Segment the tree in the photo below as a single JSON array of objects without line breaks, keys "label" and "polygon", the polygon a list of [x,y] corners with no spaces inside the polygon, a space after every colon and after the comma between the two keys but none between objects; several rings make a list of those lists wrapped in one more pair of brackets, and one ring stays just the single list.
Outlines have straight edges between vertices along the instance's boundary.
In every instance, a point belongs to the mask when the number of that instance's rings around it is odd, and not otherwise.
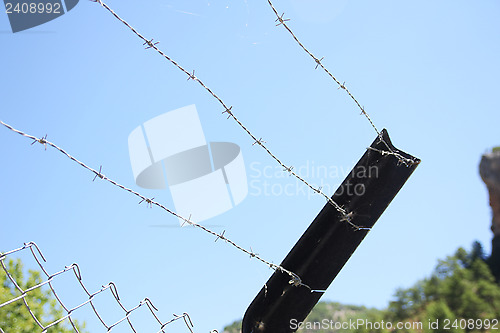
[{"label": "tree", "polygon": [[[424,317],[428,318],[428,322],[423,327],[423,332],[428,333],[461,333],[464,331],[458,327],[452,327],[446,328],[441,325],[447,321],[454,322],[455,318],[452,311],[450,310],[445,301],[440,300],[429,303],[425,310]],[[432,327],[429,323],[435,323],[438,325],[436,327]]]},{"label": "tree", "polygon": [[[393,322],[419,322],[423,323],[422,329],[406,329],[407,333],[426,332],[490,332],[486,329],[477,327],[472,328],[453,325],[456,321],[473,319],[480,320],[490,320],[500,317],[500,287],[496,282],[485,257],[480,243],[475,242],[470,253],[460,247],[455,253],[444,260],[439,260],[438,264],[430,277],[418,282],[411,288],[398,290],[395,295],[395,299],[389,305],[384,316],[385,320]],[[430,328],[429,323],[438,321],[440,325],[436,328]],[[449,324],[447,330],[443,326],[444,322]]]},{"label": "tree", "polygon": [[[28,333],[41,332],[42,330],[35,321],[29,312],[22,299],[18,300],[0,308],[0,326],[5,332]],[[47,325],[61,318],[66,314],[53,296],[50,290],[44,290],[39,287],[28,292],[25,298],[31,310],[36,317],[43,325]],[[24,278],[23,266],[19,258],[15,261],[10,259],[6,266],[9,273],[21,289],[25,290],[42,283],[41,273],[33,270],[28,270],[28,278]],[[0,267],[0,304],[2,304],[21,295],[21,294],[6,274],[4,270]],[[75,331],[67,319],[47,329],[47,333],[70,333]],[[85,323],[79,324],[76,320],[72,319],[79,332],[83,333]]]}]

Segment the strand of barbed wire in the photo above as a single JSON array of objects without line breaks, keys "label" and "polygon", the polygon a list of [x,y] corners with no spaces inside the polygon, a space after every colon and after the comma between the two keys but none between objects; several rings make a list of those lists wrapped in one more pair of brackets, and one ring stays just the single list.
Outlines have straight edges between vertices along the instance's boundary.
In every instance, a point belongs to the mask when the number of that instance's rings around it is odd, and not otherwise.
[{"label": "strand of barbed wire", "polygon": [[304,284],[299,276],[293,272],[284,268],[265,259],[260,256],[252,250],[248,250],[239,245],[225,236],[225,231],[218,233],[210,229],[191,220],[191,217],[186,218],[178,214],[152,198],[149,198],[125,186],[102,174],[102,166],[100,166],[99,171],[97,171],[71,155],[63,149],[55,144],[47,140],[47,134],[43,137],[39,138],[19,130],[0,120],[0,124],[12,131],[26,138],[33,140],[32,145],[36,143],[43,145],[46,150],[48,145],[60,152],[73,161],[94,174],[93,182],[97,178],[98,178],[108,182],[115,186],[140,198],[139,204],[144,203],[149,207],[156,206],[183,221],[182,225],[187,224],[202,230],[216,237],[215,241],[221,239],[234,247],[250,256],[250,258],[255,258],[266,265],[273,270],[288,274],[291,279],[289,283],[297,287],[305,287],[312,291],[314,291],[308,285]]},{"label": "strand of barbed wire", "polygon": [[267,1],[277,18],[274,22],[278,22],[276,26],[282,25],[291,35],[300,47],[315,61],[316,65],[315,69],[321,67],[335,82],[339,87],[339,89],[343,89],[355,103],[360,110],[361,110],[361,114],[365,116],[377,134],[380,136],[380,132],[375,125],[371,119],[371,118],[358,101],[348,89],[345,84],[345,82],[341,83],[322,63],[323,57],[319,59],[310,51],[304,45],[298,38],[287,24],[291,19],[287,18],[284,18],[284,12],[280,15],[276,8],[270,0]]},{"label": "strand of barbed wire", "polygon": [[[11,281],[21,293],[21,295],[3,304],[0,304],[0,308],[21,299],[38,326],[45,331],[58,323],[68,319],[74,329],[78,331],[70,315],[80,307],[90,304],[98,318],[108,331],[122,322],[127,321],[133,331],[136,332],[130,318],[131,313],[145,304],[161,327],[158,332],[164,332],[163,327],[182,318],[191,333],[193,325],[188,314],[178,315],[174,314],[174,318],[164,323],[154,314],[157,310],[148,298],[143,299],[136,307],[127,310],[121,302],[115,285],[111,282],[104,286],[98,291],[91,294],[83,284],[78,265],[75,263],[54,274],[49,275],[34,252],[34,246],[44,262],[45,259],[35,243],[27,243],[21,248],[5,253],[0,253],[0,259],[3,269]],[[216,99],[224,108],[223,114],[227,114],[228,118],[232,118],[253,140],[253,145],[257,144],[263,148],[286,172],[295,177],[312,190],[322,196],[341,213],[342,217],[341,221],[345,221],[357,230],[371,229],[356,225],[352,221],[352,212],[348,212],[320,190],[322,188],[315,188],[293,170],[293,166],[286,165],[264,145],[265,141],[261,138],[259,139],[237,118],[232,110],[232,106],[228,107],[221,98],[217,95],[195,75],[195,70],[189,72],[157,47],[160,42],[147,39],[118,15],[108,6],[100,0],[89,0],[99,3],[145,42],[146,49],[153,49],[187,75],[189,80],[196,81]],[[39,142],[47,149],[47,145],[56,149],[78,164],[95,174],[94,181],[98,178],[105,180],[116,186],[141,198],[139,204],[145,202],[150,208],[154,205],[175,216],[191,226],[199,228],[216,237],[215,241],[221,239],[252,257],[257,259],[273,269],[287,274],[291,277],[290,284],[306,287],[312,292],[324,292],[324,290],[314,290],[302,282],[298,275],[280,266],[263,259],[251,249],[247,250],[229,239],[225,235],[225,230],[220,234],[181,216],[159,203],[152,198],[148,198],[122,185],[103,175],[101,166],[98,171],[81,162],[53,143],[47,140],[47,135],[38,138],[15,129],[4,122],[0,121],[2,125],[17,133],[33,140],[32,144]],[[9,273],[3,262],[7,255],[27,248],[30,249],[35,259],[48,279],[44,282],[23,291]],[[367,148],[385,155],[395,155],[401,163],[407,166],[415,164],[414,160],[405,157],[392,150],[382,137],[381,134],[364,108],[347,88],[345,82],[341,83],[322,63],[323,58],[318,58],[304,46],[287,24],[290,19],[284,18],[284,13],[280,15],[270,0],[267,1],[277,17],[277,26],[282,25],[306,53],[313,58],[316,64],[316,70],[319,66],[334,80],[336,84],[348,94],[367,119],[389,151]],[[39,288],[48,284],[59,304],[66,310],[67,315],[45,326],[34,315],[26,299],[27,294],[32,290]],[[89,298],[86,302],[69,309],[61,301],[52,285],[52,280],[58,276],[69,271],[73,271],[76,277]],[[99,314],[92,301],[98,295],[108,289],[125,313],[125,317],[108,326]],[[215,329],[210,333],[218,333]]]},{"label": "strand of barbed wire", "polygon": [[154,41],[154,39],[149,39],[140,34],[137,30],[121,17],[105,3],[100,0],[91,0],[89,1],[98,3],[109,12],[118,20],[126,26],[138,37],[144,42],[145,49],[153,49],[185,74],[187,75],[188,81],[191,80],[198,82],[207,92],[221,104],[224,110],[221,114],[227,114],[227,119],[231,118],[250,136],[253,141],[252,145],[256,144],[262,147],[266,153],[280,165],[283,169],[283,171],[287,172],[316,193],[324,197],[328,203],[332,205],[342,216],[341,221],[347,222],[350,225],[356,230],[370,230],[370,227],[359,226],[353,223],[348,211],[335,202],[331,197],[322,192],[321,188],[317,188],[313,186],[293,170],[294,166],[288,166],[275,155],[265,144],[266,142],[262,138],[258,139],[236,116],[232,110],[233,106],[229,106],[211,89],[199,78],[195,74],[195,70],[190,72],[158,48],[159,41]]},{"label": "strand of barbed wire", "polygon": [[[103,285],[101,289],[91,294],[83,282],[81,273],[78,264],[74,263],[55,273],[49,274],[42,263],[47,261],[35,242],[24,243],[22,247],[3,253],[0,252],[0,263],[6,275],[10,281],[16,288],[20,295],[0,304],[0,308],[16,302],[22,300],[29,313],[37,325],[45,332],[50,328],[68,319],[75,332],[80,333],[71,316],[75,311],[89,304],[99,320],[108,332],[126,320],[133,332],[137,332],[130,318],[132,313],[145,305],[160,327],[158,333],[165,332],[165,327],[170,324],[178,320],[182,319],[190,332],[194,333],[192,329],[194,326],[188,313],[185,312],[181,315],[173,314],[173,318],[165,322],[161,321],[155,312],[158,311],[149,298],[145,298],[135,307],[128,309],[124,306],[120,297],[116,286],[113,282]],[[31,251],[33,257],[46,278],[46,280],[27,289],[23,290],[9,271],[4,261],[8,256],[27,249]],[[42,324],[41,319],[36,317],[27,299],[26,299],[30,292],[36,289],[41,288],[48,285],[57,302],[64,310],[66,315],[46,325]],[[53,286],[53,281],[59,276],[69,271],[73,272],[75,277],[83,290],[87,295],[88,299],[76,306],[69,308],[64,304]],[[117,303],[125,313],[124,317],[112,324],[107,324],[97,309],[94,303],[96,297],[108,289]],[[0,332],[4,331],[0,327]]]},{"label": "strand of barbed wire", "polygon": [[341,83],[323,64],[322,61],[324,57],[320,58],[316,57],[299,39],[286,22],[290,22],[290,18],[284,18],[284,12],[280,15],[278,11],[270,0],[267,1],[277,18],[276,18],[275,22],[277,22],[276,26],[283,26],[290,34],[299,46],[315,61],[316,65],[315,70],[319,67],[323,69],[326,74],[338,85],[338,89],[344,90],[360,110],[362,115],[364,115],[377,134],[380,142],[382,142],[389,151],[383,151],[385,155],[394,155],[398,160],[401,165],[410,166],[417,164],[417,160],[405,157],[392,149],[382,136],[381,133],[377,128],[369,115],[365,110],[364,106],[362,106],[346,86],[345,81]]}]

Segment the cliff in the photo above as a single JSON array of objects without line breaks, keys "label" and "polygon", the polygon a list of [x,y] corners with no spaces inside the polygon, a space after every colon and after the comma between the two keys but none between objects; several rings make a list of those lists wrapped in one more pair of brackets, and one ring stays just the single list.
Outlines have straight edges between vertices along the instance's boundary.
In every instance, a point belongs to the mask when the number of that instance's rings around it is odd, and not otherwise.
[{"label": "cliff", "polygon": [[492,246],[492,252],[488,262],[493,273],[498,281],[500,281],[500,147],[496,147],[491,152],[483,155],[480,164],[479,169],[481,177],[487,187],[489,194],[489,200],[492,211],[492,222],[491,229],[493,233]]}]

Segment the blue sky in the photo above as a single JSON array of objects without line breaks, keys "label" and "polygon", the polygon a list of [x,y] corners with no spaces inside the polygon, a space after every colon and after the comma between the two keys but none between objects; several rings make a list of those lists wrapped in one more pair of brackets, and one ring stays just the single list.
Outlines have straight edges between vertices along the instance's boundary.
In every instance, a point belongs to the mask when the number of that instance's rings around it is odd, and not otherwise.
[{"label": "blue sky", "polygon": [[[408,287],[431,272],[437,260],[478,239],[490,252],[490,213],[486,188],[479,179],[478,166],[482,154],[500,143],[498,101],[500,66],[500,4],[496,1],[367,1],[275,0],[275,6],[288,17],[293,31],[354,94],[380,129],[387,128],[395,146],[422,159],[421,164],[321,299],[384,308],[398,287]],[[169,190],[144,190],[135,185],[128,154],[127,137],[134,128],[157,115],[195,103],[208,141],[234,142],[241,147],[250,185],[248,197],[234,209],[205,222],[246,248],[251,248],[265,258],[279,264],[325,203],[323,199],[295,182],[231,120],[222,115],[221,106],[206,91],[153,51],[145,49],[137,37],[95,2],[84,1],[63,17],[27,31],[12,34],[6,14],[0,14],[1,63],[0,98],[0,119],[30,134],[47,138],[96,169],[103,165],[103,174],[173,208]],[[38,244],[48,259],[48,270],[54,272],[77,261],[89,290],[96,290],[109,281],[115,282],[125,306],[132,307],[148,296],[159,310],[158,317],[168,320],[172,313],[189,312],[198,332],[220,329],[240,317],[272,272],[269,268],[200,230],[178,227],[177,219],[158,209],[138,205],[137,198],[102,181],[92,182],[93,175],[57,152],[0,128],[0,154],[1,158],[0,199],[1,222],[0,251],[10,250],[32,240]],[[275,16],[266,1],[110,1],[106,3],[148,38],[154,38],[164,52],[195,74],[219,95],[249,129],[267,142],[270,149],[287,164],[303,170],[302,175],[313,184],[331,184],[332,193],[346,175],[341,172],[324,177],[313,174],[320,166],[348,172],[377,135],[349,97],[334,84],[297,45],[282,27],[275,27]],[[70,278],[59,286],[71,304],[83,299]],[[95,317],[85,310],[74,314],[87,322],[91,332],[105,331]],[[123,314],[103,300],[102,309],[111,322]],[[138,327],[158,329],[151,317],[137,315]],[[297,190],[292,196],[279,192],[288,185]],[[25,255],[26,266],[34,266]]]}]

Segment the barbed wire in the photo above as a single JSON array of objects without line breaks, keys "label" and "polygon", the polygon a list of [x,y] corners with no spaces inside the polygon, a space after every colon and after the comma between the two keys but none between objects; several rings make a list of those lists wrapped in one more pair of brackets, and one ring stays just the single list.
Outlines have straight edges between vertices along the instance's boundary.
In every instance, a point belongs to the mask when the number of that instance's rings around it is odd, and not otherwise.
[{"label": "barbed wire", "polygon": [[[173,59],[158,48],[159,41],[154,41],[154,39],[148,39],[141,34],[137,30],[121,17],[103,1],[99,0],[91,0],[89,1],[98,3],[109,12],[118,20],[126,26],[138,37],[144,42],[145,49],[153,49],[189,77],[188,80],[192,80],[197,82],[214,98],[221,104],[224,109],[223,114],[227,114],[228,119],[231,118],[250,136],[253,141],[252,145],[260,145],[264,151],[282,167],[283,171],[287,172],[316,193],[324,197],[342,216],[341,220],[346,222],[356,230],[369,230],[372,228],[368,227],[358,226],[352,222],[352,215],[334,201],[331,197],[327,195],[319,188],[313,186],[293,170],[294,166],[288,166],[281,160],[265,145],[266,141],[261,138],[259,139],[237,118],[232,110],[233,106],[229,106],[211,89],[200,79],[195,74],[195,69],[191,72],[186,69]],[[383,140],[378,131],[379,138]]]},{"label": "barbed wire", "polygon": [[[145,298],[135,307],[128,309],[124,306],[120,297],[116,286],[113,282],[103,285],[101,289],[91,294],[83,282],[81,273],[78,264],[74,263],[55,273],[49,274],[42,263],[47,261],[35,242],[24,243],[24,246],[4,253],[0,253],[0,262],[4,272],[17,291],[22,294],[9,300],[0,305],[0,309],[12,303],[22,300],[29,313],[35,322],[44,333],[50,328],[68,319],[75,332],[79,333],[77,326],[73,320],[72,316],[75,311],[89,304],[96,316],[108,332],[121,323],[127,321],[133,332],[137,332],[130,318],[132,313],[145,305],[160,327],[158,333],[163,332],[166,326],[178,320],[182,319],[190,332],[194,333],[193,328],[194,326],[188,313],[185,312],[181,315],[173,314],[173,318],[165,322],[161,321],[155,312],[158,311],[149,298]],[[8,256],[27,249],[31,251],[33,257],[46,278],[46,280],[24,290],[20,286],[21,282],[16,280],[9,271],[4,261]],[[26,299],[30,292],[48,285],[57,302],[62,308],[66,314],[46,325],[42,324],[41,319],[36,316],[29,303]],[[69,271],[73,272],[81,287],[88,297],[86,301],[76,306],[69,308],[64,304],[53,286],[53,281],[59,276]],[[125,313],[125,316],[112,324],[107,324],[103,317],[98,311],[94,302],[96,297],[108,289],[117,303]],[[216,329],[211,331],[217,333]],[[0,327],[0,332],[4,332]]]},{"label": "barbed wire", "polygon": [[[164,327],[182,318],[191,333],[193,325],[187,312],[180,315],[174,314],[172,319],[166,322],[160,320],[154,311],[158,311],[149,299],[145,298],[136,306],[130,309],[124,307],[118,295],[117,289],[112,281],[96,292],[90,293],[83,283],[78,265],[75,263],[54,274],[49,274],[44,267],[32,248],[35,248],[41,258],[45,263],[45,258],[36,244],[32,242],[25,243],[23,247],[4,253],[0,253],[0,260],[3,269],[21,295],[1,304],[0,308],[22,299],[30,314],[38,326],[45,332],[49,328],[67,319],[71,324],[74,330],[79,332],[71,317],[74,311],[90,303],[94,312],[105,328],[109,331],[122,322],[127,321],[133,331],[136,331],[130,319],[130,315],[145,304],[160,326],[159,332],[164,332]],[[346,210],[318,188],[313,186],[293,170],[293,166],[288,166],[269,149],[262,138],[257,138],[236,116],[233,111],[233,106],[229,106],[211,89],[195,75],[195,70],[190,72],[158,48],[159,41],[148,39],[141,34],[101,0],[89,0],[98,3],[107,10],[117,19],[125,25],[144,42],[145,49],[153,49],[184,73],[191,80],[198,82],[207,92],[221,104],[224,110],[221,114],[227,114],[227,119],[231,118],[250,136],[253,141],[252,145],[258,145],[287,172],[313,191],[324,197],[342,216],[341,221],[345,221],[356,230],[370,230],[371,228],[356,225],[352,221],[353,213]],[[12,131],[33,140],[32,144],[39,143],[44,145],[46,151],[48,145],[57,150],[81,166],[94,174],[93,182],[98,178],[107,182],[140,198],[139,204],[144,203],[150,207],[156,206],[173,215],[189,225],[200,229],[216,237],[215,241],[221,239],[230,245],[265,264],[273,270],[288,274],[291,278],[290,284],[299,287],[306,287],[312,292],[324,292],[324,290],[314,290],[304,283],[298,275],[282,267],[264,259],[251,249],[247,250],[225,236],[225,230],[220,233],[215,232],[206,227],[181,216],[160,203],[118,183],[102,174],[102,166],[97,170],[90,167],[77,159],[55,144],[47,140],[47,135],[40,138],[33,136],[16,129],[0,120],[1,124]],[[405,157],[394,151],[385,141],[369,115],[343,82],[337,79],[322,63],[323,57],[319,58],[309,51],[294,33],[287,23],[290,19],[284,17],[284,12],[280,15],[272,2],[268,0],[269,4],[276,16],[276,26],[282,25],[291,35],[298,44],[316,63],[315,69],[321,67],[332,80],[352,99],[378,135],[380,141],[384,143],[388,151],[382,150],[375,150],[384,155],[393,155],[397,157],[400,163],[409,166],[414,165],[417,161]],[[47,280],[27,289],[23,290],[8,271],[3,260],[10,254],[29,248],[40,268],[46,276]],[[34,314],[26,299],[29,292],[45,285],[49,286],[56,299],[65,311],[66,315],[45,326],[41,322]],[[69,271],[73,271],[82,288],[88,296],[88,300],[70,309],[63,304],[52,285],[54,278]],[[109,325],[104,321],[93,303],[94,298],[108,289],[124,312],[125,316],[113,324]],[[215,329],[211,333],[218,333]]]},{"label": "barbed wire", "polygon": [[384,151],[384,155],[394,155],[398,160],[401,165],[410,166],[420,163],[415,159],[407,158],[396,152],[392,149],[382,136],[380,131],[377,128],[369,115],[364,108],[345,85],[345,81],[341,83],[323,64],[322,61],[324,57],[320,58],[316,57],[299,39],[286,22],[291,20],[288,18],[284,18],[284,12],[280,15],[278,11],[270,0],[267,1],[277,18],[274,22],[278,22],[276,26],[282,25],[290,34],[299,46],[315,61],[316,65],[315,69],[321,67],[328,76],[338,85],[338,89],[344,90],[360,110],[362,115],[364,115],[377,134],[379,139],[386,147],[389,151]]},{"label": "barbed wire", "polygon": [[191,221],[190,217],[186,218],[178,214],[152,198],[149,198],[109,178],[102,173],[102,166],[100,166],[99,171],[96,170],[77,159],[60,147],[53,143],[47,140],[47,134],[43,137],[39,138],[19,130],[0,120],[0,124],[12,131],[22,136],[33,140],[32,145],[36,143],[42,144],[47,150],[47,146],[50,146],[63,154],[71,160],[78,164],[82,167],[95,174],[93,181],[98,178],[108,182],[115,186],[140,198],[139,204],[144,202],[149,207],[156,206],[183,221],[183,225],[187,223],[187,224],[202,230],[216,237],[216,240],[221,239],[234,247],[250,256],[250,258],[255,258],[265,264],[273,270],[288,274],[291,279],[289,283],[297,287],[301,286],[313,291],[308,285],[304,284],[298,275],[290,271],[263,258],[252,250],[248,250],[239,245],[225,236],[225,230],[221,233],[217,233],[206,227],[195,222]]},{"label": "barbed wire", "polygon": [[365,116],[377,134],[380,136],[380,132],[375,125],[372,120],[368,113],[364,109],[364,108],[353,95],[346,86],[344,81],[342,84],[321,62],[325,57],[318,58],[310,51],[304,45],[298,38],[287,24],[287,22],[291,20],[288,18],[284,19],[284,12],[280,15],[276,8],[270,0],[267,1],[277,18],[274,22],[279,22],[275,25],[278,26],[282,25],[290,34],[293,38],[302,49],[315,61],[316,65],[315,69],[321,67],[335,82],[339,87],[339,89],[343,89],[354,102],[361,111],[361,114]]}]

